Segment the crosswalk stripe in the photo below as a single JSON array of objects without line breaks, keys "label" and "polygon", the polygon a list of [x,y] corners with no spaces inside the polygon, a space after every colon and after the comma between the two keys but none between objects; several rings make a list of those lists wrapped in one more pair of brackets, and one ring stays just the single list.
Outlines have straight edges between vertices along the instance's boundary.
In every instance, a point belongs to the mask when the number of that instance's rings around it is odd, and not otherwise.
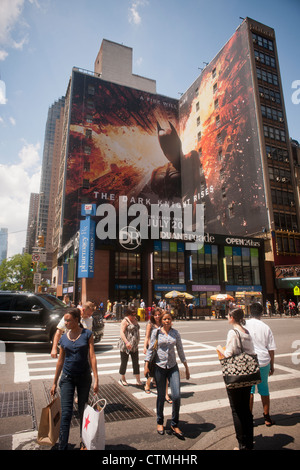
[{"label": "crosswalk stripe", "polygon": [[[208,411],[212,409],[224,408],[229,406],[228,397],[223,399],[219,399],[195,403],[186,405],[181,405],[180,410],[180,414]],[[288,389],[276,391],[272,392],[272,400],[286,398],[290,397],[299,396],[300,392],[300,388],[296,388],[292,389]],[[164,415],[168,416],[172,415],[172,407],[167,405],[164,409]],[[157,409],[153,409],[154,413]]]},{"label": "crosswalk stripe", "polygon": [[[225,389],[223,378],[221,381],[215,382],[199,385],[185,385],[181,387],[181,392],[184,393],[192,392],[196,393],[221,389]],[[145,399],[151,397],[156,397],[156,392],[148,394],[144,392],[139,392],[133,393],[133,396],[138,399]],[[279,374],[281,375],[273,376],[269,377],[269,382],[273,382],[284,381],[287,379],[287,374]],[[296,375],[292,378],[297,379],[300,377]],[[220,371],[218,375],[221,375]],[[273,392],[272,397],[273,399]],[[193,376],[190,377],[193,378]]]}]

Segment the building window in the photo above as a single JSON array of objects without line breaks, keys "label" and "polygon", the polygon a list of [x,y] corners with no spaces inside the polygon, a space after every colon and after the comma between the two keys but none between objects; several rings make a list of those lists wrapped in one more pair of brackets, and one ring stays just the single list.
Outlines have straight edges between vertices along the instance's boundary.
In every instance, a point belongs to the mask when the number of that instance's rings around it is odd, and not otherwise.
[{"label": "building window", "polygon": [[196,251],[192,251],[192,267],[193,283],[197,285],[215,285],[219,284],[218,256],[218,245],[203,245],[202,248]]},{"label": "building window", "polygon": [[282,162],[289,163],[288,151],[285,149],[283,149],[268,145],[266,145],[266,151],[267,157],[268,159],[272,159],[276,161]]},{"label": "building window", "polygon": [[219,109],[219,102],[217,98],[214,102],[214,108],[215,110]]},{"label": "building window", "polygon": [[274,51],[274,45],[273,40],[268,39],[261,36],[255,33],[252,33],[253,43],[270,51]]},{"label": "building window", "polygon": [[256,68],[257,74],[257,78],[262,81],[273,85],[278,86],[278,78],[277,74],[274,74],[258,67]]},{"label": "building window", "polygon": [[262,64],[269,66],[273,68],[276,68],[276,65],[275,58],[269,55],[256,50],[254,52],[256,61]]},{"label": "building window", "polygon": [[260,96],[262,99],[269,100],[275,103],[280,104],[281,104],[281,97],[279,92],[272,90],[263,86],[259,86],[259,90]]},{"label": "building window", "polygon": [[286,142],[286,135],[285,131],[275,128],[274,128],[270,126],[264,125],[264,136],[266,137],[277,141]]},{"label": "building window", "polygon": [[227,280],[228,284],[239,285],[260,285],[259,260],[259,252],[257,248],[253,248],[235,247],[225,246],[224,249],[227,271]]},{"label": "building window", "polygon": [[295,203],[294,196],[293,192],[285,190],[276,189],[272,189],[271,192],[272,200],[273,204],[282,205],[284,205],[290,207],[295,207]]},{"label": "building window", "polygon": [[82,185],[83,189],[89,189],[90,187],[90,181],[87,179],[83,179],[83,181]]},{"label": "building window", "polygon": [[128,280],[132,282],[140,281],[141,277],[141,258],[139,253],[115,252],[115,280]]},{"label": "building window", "polygon": [[155,283],[174,284],[185,284],[185,279],[184,242],[174,242],[162,241],[156,240],[154,244],[153,271]]},{"label": "building window", "polygon": [[300,253],[300,239],[299,235],[293,234],[292,233],[286,234],[280,233],[276,233],[276,245],[277,253],[287,254],[292,255],[299,255]]},{"label": "building window", "polygon": [[216,82],[213,86],[213,93],[216,93],[218,88],[218,84]]}]

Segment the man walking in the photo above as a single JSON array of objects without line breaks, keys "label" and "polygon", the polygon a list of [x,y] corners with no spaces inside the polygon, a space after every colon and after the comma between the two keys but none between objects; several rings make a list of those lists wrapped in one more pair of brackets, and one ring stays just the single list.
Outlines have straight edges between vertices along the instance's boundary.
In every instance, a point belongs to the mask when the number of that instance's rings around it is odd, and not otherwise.
[{"label": "man walking", "polygon": [[[270,397],[268,383],[268,377],[274,373],[274,359],[276,347],[273,334],[270,328],[261,319],[263,312],[263,308],[261,304],[257,302],[250,304],[250,319],[246,321],[246,328],[249,332],[253,341],[256,355],[257,353],[261,376],[261,383],[257,385],[259,395],[260,394],[263,407],[263,413],[266,426],[271,426],[276,423],[269,416],[270,409]],[[250,403],[250,408],[252,412],[254,399],[255,387],[254,385],[251,390]]]}]

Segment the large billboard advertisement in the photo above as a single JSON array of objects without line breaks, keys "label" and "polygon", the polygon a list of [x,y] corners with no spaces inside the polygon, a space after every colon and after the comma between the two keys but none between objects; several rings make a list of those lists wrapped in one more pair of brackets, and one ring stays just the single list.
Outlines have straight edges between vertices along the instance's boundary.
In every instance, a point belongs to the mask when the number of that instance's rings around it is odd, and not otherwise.
[{"label": "large billboard advertisement", "polygon": [[178,123],[178,100],[114,84],[84,73],[73,71],[72,84],[71,115],[70,121],[66,180],[63,240],[65,244],[78,229],[80,218],[81,203],[110,204],[118,209],[120,196],[129,204],[142,204],[148,207],[154,203],[162,203],[166,201],[181,201],[180,154],[174,156],[173,136],[177,136]]},{"label": "large billboard advertisement", "polygon": [[[182,144],[182,160],[181,164],[182,174],[183,197],[205,202],[205,231],[212,233],[225,234],[252,235],[268,225],[260,148],[253,85],[251,71],[247,26],[244,22],[215,58],[203,69],[202,73],[180,100],[179,116],[180,120],[180,136]],[[193,168],[193,179],[190,178],[191,171],[184,171],[185,166]]]}]

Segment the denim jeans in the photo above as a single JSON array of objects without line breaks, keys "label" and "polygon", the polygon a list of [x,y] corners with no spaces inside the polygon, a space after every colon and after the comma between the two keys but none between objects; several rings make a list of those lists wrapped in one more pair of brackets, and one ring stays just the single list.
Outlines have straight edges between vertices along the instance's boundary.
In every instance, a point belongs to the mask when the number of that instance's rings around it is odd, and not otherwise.
[{"label": "denim jeans", "polygon": [[80,419],[80,436],[81,434],[83,415],[85,403],[88,402],[89,393],[92,381],[90,369],[86,371],[86,372],[80,375],[69,375],[62,372],[61,378],[59,383],[61,395],[61,421],[59,439],[59,450],[67,450],[68,444],[69,433],[73,410],[73,405],[75,388],[77,389],[78,403],[78,408]]},{"label": "denim jeans", "polygon": [[166,384],[167,378],[171,389],[172,401],[172,413],[171,426],[177,427],[179,422],[180,396],[180,379],[179,372],[177,364],[172,368],[168,369],[164,369],[157,366],[155,368],[155,379],[157,387],[157,424],[162,425],[164,421],[164,406],[166,391]]}]

